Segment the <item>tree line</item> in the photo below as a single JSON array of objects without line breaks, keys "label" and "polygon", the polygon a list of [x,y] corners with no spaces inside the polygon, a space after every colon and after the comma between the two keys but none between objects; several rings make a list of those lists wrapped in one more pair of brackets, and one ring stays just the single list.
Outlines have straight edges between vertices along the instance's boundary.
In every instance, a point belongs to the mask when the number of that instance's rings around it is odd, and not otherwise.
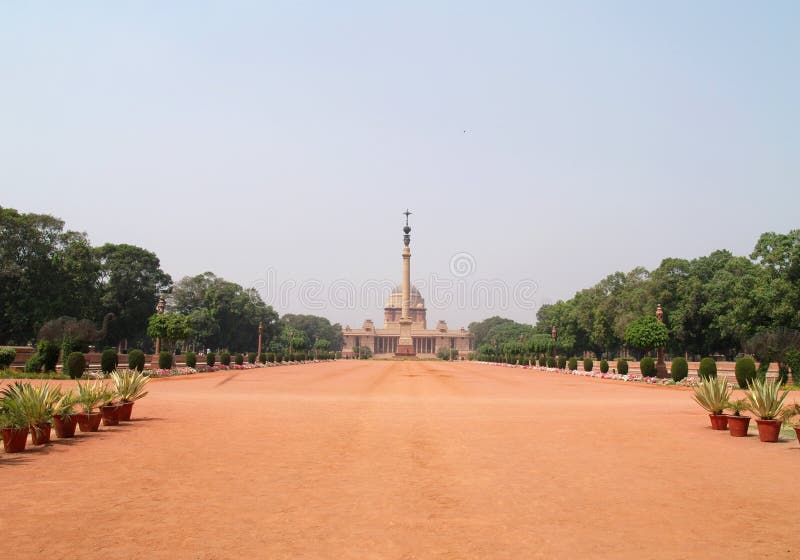
[{"label": "tree line", "polygon": [[[579,291],[570,299],[544,305],[537,312],[535,325],[528,325],[497,317],[469,325],[479,351],[503,353],[502,344],[522,344],[527,352],[548,352],[555,346],[559,352],[577,354],[586,352],[599,356],[617,356],[630,353],[639,357],[653,348],[653,344],[663,341],[668,353],[674,355],[706,356],[719,355],[730,359],[743,352],[774,353],[775,348],[766,349],[763,341],[769,339],[773,348],[783,344],[775,341],[793,339],[793,333],[800,329],[800,229],[785,234],[770,232],[762,234],[749,256],[735,256],[728,250],[718,250],[697,259],[666,258],[652,272],[640,266],[626,273],[617,272],[608,276],[592,287]],[[654,324],[658,303],[663,306],[665,333]],[[552,341],[551,328],[556,326],[557,338]]]},{"label": "tree line", "polygon": [[[175,281],[161,268],[159,258],[149,250],[129,244],[107,244],[97,247],[92,246],[86,234],[66,229],[63,221],[47,214],[23,213],[13,209],[0,207],[0,345],[31,345],[44,338],[55,341],[67,338],[87,345],[153,350],[153,332],[166,333],[172,349],[224,349],[237,352],[256,350],[259,324],[263,325],[263,344],[280,344],[281,339],[298,337],[312,346],[341,349],[341,327],[321,317],[306,315],[286,315],[281,319],[277,312],[263,301],[257,291],[223,279],[209,272]],[[160,296],[166,298],[167,308],[161,319],[153,317]]]}]

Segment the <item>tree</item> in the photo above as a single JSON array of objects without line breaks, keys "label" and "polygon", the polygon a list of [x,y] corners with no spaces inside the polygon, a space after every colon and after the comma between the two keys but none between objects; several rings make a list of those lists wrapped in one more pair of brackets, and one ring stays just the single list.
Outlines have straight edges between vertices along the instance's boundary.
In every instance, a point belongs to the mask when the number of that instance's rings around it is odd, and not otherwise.
[{"label": "tree", "polygon": [[626,330],[625,339],[627,343],[633,347],[646,352],[658,347],[663,346],[667,343],[669,334],[666,326],[658,321],[656,317],[648,315],[639,318],[632,322]]},{"label": "tree", "polygon": [[313,347],[318,339],[323,339],[328,340],[334,350],[341,350],[343,343],[343,336],[340,323],[333,324],[326,318],[313,315],[291,314],[286,314],[280,318],[280,323],[282,327],[291,327],[303,331],[309,344],[309,347]]},{"label": "tree", "polygon": [[173,351],[178,342],[184,341],[190,337],[192,332],[188,316],[178,313],[167,313],[159,314],[157,313],[150,316],[147,329],[147,335],[154,339],[160,338],[163,344],[167,350]]},{"label": "tree", "polygon": [[154,253],[136,246],[124,244],[106,244],[96,250],[100,260],[101,272],[101,301],[105,311],[114,313],[118,319],[110,326],[108,340],[114,345],[124,339],[133,340],[136,346],[145,347],[145,337],[149,318],[154,311],[161,293],[167,290],[171,284],[171,277],[160,269],[160,260]]}]

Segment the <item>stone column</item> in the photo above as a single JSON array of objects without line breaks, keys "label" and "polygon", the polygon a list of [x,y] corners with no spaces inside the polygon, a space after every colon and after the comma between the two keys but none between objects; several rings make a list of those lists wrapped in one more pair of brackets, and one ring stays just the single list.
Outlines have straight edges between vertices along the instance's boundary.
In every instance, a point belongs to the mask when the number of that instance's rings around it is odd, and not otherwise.
[{"label": "stone column", "polygon": [[411,213],[407,210],[405,213],[406,217],[406,224],[403,229],[404,233],[403,241],[404,245],[402,252],[403,264],[402,289],[402,304],[401,317],[399,322],[400,332],[397,351],[395,355],[398,357],[413,357],[416,355],[411,334],[412,319],[410,317],[410,259],[411,255],[410,248],[410,233],[411,229],[408,225],[408,217]]},{"label": "stone column", "polygon": [[262,351],[262,343],[263,327],[263,323],[259,321],[258,332],[258,340],[257,359],[260,363],[260,358]]},{"label": "stone column", "polygon": [[[152,360],[151,365],[151,369],[158,369],[159,361],[159,356],[161,349],[161,342],[160,337],[157,337],[155,341],[155,353]],[[156,311],[157,314],[163,314],[165,311],[165,300],[161,297],[160,297],[157,304]]]},{"label": "stone column", "polygon": [[[656,374],[657,378],[665,378],[670,377],[664,359],[664,347],[660,346],[657,351]],[[661,304],[657,304],[656,316],[659,322],[663,324],[664,320],[664,313]]]}]

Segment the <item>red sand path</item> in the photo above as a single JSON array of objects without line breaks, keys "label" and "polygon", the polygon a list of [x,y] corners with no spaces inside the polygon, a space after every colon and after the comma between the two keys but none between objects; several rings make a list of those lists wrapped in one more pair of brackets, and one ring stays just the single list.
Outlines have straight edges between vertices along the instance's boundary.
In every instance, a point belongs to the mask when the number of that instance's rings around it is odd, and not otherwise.
[{"label": "red sand path", "polygon": [[334,363],[199,375],[151,382],[151,395],[134,407],[135,422],[17,455],[0,454],[0,533],[4,558],[322,558],[349,559],[394,558],[799,558],[800,540],[797,525],[800,448],[795,440],[770,445],[709,430],[707,419],[685,391],[633,386],[523,370],[464,363],[341,361]]}]

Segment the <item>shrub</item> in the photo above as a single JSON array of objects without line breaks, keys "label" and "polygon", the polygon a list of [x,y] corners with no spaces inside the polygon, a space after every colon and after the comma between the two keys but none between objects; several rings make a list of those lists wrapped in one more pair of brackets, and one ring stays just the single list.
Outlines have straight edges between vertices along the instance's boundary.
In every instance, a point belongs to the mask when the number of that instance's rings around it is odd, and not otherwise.
[{"label": "shrub", "polygon": [[220,361],[221,365],[228,366],[229,366],[231,361],[231,357],[230,353],[226,352],[224,352],[220,354]]},{"label": "shrub", "polygon": [[671,376],[674,382],[678,382],[687,377],[688,375],[688,364],[685,358],[681,357],[675,357],[672,361],[670,366]]},{"label": "shrub", "polygon": [[234,358],[236,366],[237,365],[243,365],[244,361],[244,358],[242,353],[236,353]]},{"label": "shrub", "polygon": [[186,365],[187,367],[192,368],[196,368],[197,360],[196,354],[193,352],[187,352],[185,357]]},{"label": "shrub", "polygon": [[648,377],[652,377],[655,372],[655,362],[653,358],[648,356],[643,358],[640,362],[640,370],[643,376]]},{"label": "shrub", "polygon": [[140,371],[139,372],[143,371],[145,364],[145,354],[141,350],[135,349],[129,351],[128,356],[128,366],[130,370]]},{"label": "shrub", "polygon": [[609,370],[609,364],[607,360],[604,359],[600,361],[600,369],[601,373],[607,373]]},{"label": "shrub", "polygon": [[583,364],[584,371],[589,372],[593,371],[593,360],[591,359],[584,359]]},{"label": "shrub", "polygon": [[116,369],[118,364],[118,357],[117,352],[113,349],[110,348],[103,351],[101,355],[101,369],[103,373],[110,373]]},{"label": "shrub", "polygon": [[212,367],[215,365],[216,361],[216,356],[214,352],[209,352],[206,356],[206,362],[207,366]]},{"label": "shrub", "polygon": [[736,361],[735,366],[735,374],[737,382],[740,388],[745,388],[756,379],[757,374],[755,361],[750,357],[744,357]]},{"label": "shrub", "polygon": [[778,373],[777,380],[780,385],[786,384],[788,381],[789,373],[789,369],[786,364],[780,363],[778,367]]},{"label": "shrub", "polygon": [[795,384],[800,385],[800,351],[793,349],[786,352],[785,355],[786,362],[791,372],[794,385]]},{"label": "shrub", "polygon": [[699,365],[698,372],[699,377],[703,379],[708,379],[713,377],[717,377],[717,370],[716,363],[713,358],[707,357],[702,359]]},{"label": "shrub", "polygon": [[37,353],[41,359],[42,365],[45,371],[55,371],[57,366],[61,350],[61,346],[57,343],[47,340],[41,340],[37,346]]},{"label": "shrub", "polygon": [[260,353],[258,358],[260,363],[264,365],[267,361],[267,357],[266,353],[262,352],[263,353]]},{"label": "shrub", "polygon": [[577,365],[578,361],[576,357],[571,357],[568,361],[568,369],[571,370],[577,370]]},{"label": "shrub", "polygon": [[67,358],[67,371],[70,377],[74,379],[80,378],[84,373],[86,369],[86,361],[83,352],[71,352]]},{"label": "shrub", "polygon": [[546,366],[549,368],[555,368],[557,364],[557,363],[556,359],[552,356],[548,356],[546,359]]},{"label": "shrub", "polygon": [[248,352],[247,355],[247,359],[248,363],[253,364],[255,364],[258,356],[259,355],[255,352]]},{"label": "shrub", "polygon": [[13,348],[4,347],[6,348],[0,348],[0,369],[4,369],[9,367],[13,362],[16,357],[16,350]]},{"label": "shrub", "polygon": [[41,373],[43,365],[43,361],[40,355],[36,353],[29,358],[25,363],[24,368],[24,373]]},{"label": "shrub", "polygon": [[543,355],[539,357],[538,361],[538,365],[541,367],[545,367],[547,361],[546,356]]},{"label": "shrub", "polygon": [[159,369],[171,369],[173,364],[173,357],[171,353],[167,351],[160,351],[158,358],[158,363]]},{"label": "shrub", "polygon": [[617,362],[617,372],[621,375],[628,375],[629,368],[628,363],[626,359],[619,359]]}]

